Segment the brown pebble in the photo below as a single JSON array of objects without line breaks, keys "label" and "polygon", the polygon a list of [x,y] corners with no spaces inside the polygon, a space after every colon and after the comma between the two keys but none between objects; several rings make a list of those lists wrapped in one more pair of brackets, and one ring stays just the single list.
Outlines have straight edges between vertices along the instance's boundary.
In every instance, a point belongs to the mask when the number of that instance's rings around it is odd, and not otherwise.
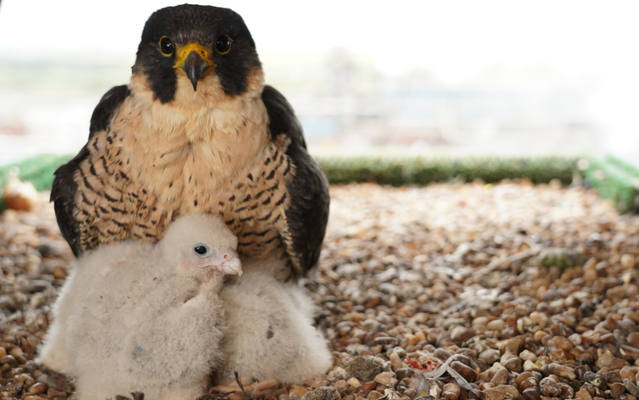
[{"label": "brown pebble", "polygon": [[488,330],[497,331],[502,331],[506,326],[506,322],[502,320],[498,319],[499,320],[495,320],[488,322],[487,326]]},{"label": "brown pebble", "polygon": [[378,337],[372,342],[376,345],[384,345],[397,346],[398,342],[397,338],[393,337]]},{"label": "brown pebble", "polygon": [[361,386],[362,390],[372,390],[376,388],[377,386],[377,382],[373,381],[365,381],[367,382],[362,382]]},{"label": "brown pebble", "polygon": [[586,388],[582,388],[576,393],[575,398],[578,400],[592,400],[592,396]]},{"label": "brown pebble", "polygon": [[532,373],[528,372],[524,372],[520,374],[515,378],[515,385],[519,385],[520,384],[525,380],[531,377],[532,377]]},{"label": "brown pebble", "polygon": [[500,359],[500,354],[498,350],[492,349],[487,349],[480,353],[478,357],[482,360],[488,365],[491,365]]},{"label": "brown pebble", "polygon": [[392,372],[383,372],[374,377],[374,381],[382,385],[392,388],[394,388],[397,383],[396,373]]},{"label": "brown pebble", "polygon": [[567,384],[562,382],[559,382],[558,384],[561,390],[561,395],[559,396],[563,399],[573,399],[575,394],[575,392],[573,388]]},{"label": "brown pebble", "polygon": [[296,386],[289,391],[289,396],[294,397],[292,396],[297,396],[301,397],[310,391],[308,389],[302,386]]},{"label": "brown pebble", "polygon": [[513,372],[521,372],[522,370],[522,360],[518,357],[511,357],[504,363],[504,367]]},{"label": "brown pebble", "polygon": [[374,390],[370,392],[369,393],[367,397],[368,400],[377,400],[385,396],[381,393],[377,391]]},{"label": "brown pebble", "polygon": [[624,378],[625,379],[628,379],[634,382],[636,373],[639,373],[639,367],[635,367],[625,366],[619,371],[622,382]]},{"label": "brown pebble", "polygon": [[620,395],[626,392],[626,390],[625,386],[621,383],[615,382],[617,383],[612,383],[610,386],[610,390],[611,394],[615,399],[619,399]]},{"label": "brown pebble", "polygon": [[539,388],[540,387],[535,386],[535,387],[526,388],[522,393],[522,398],[525,400],[540,400],[541,398],[541,392]]},{"label": "brown pebble", "polygon": [[458,397],[460,395],[461,391],[460,387],[455,383],[453,383],[451,382],[444,385],[443,390],[445,392],[449,392],[454,394]]},{"label": "brown pebble", "polygon": [[35,383],[34,379],[30,376],[32,375],[24,374],[25,373],[21,374],[17,377],[18,382],[23,383],[25,387],[29,387]]},{"label": "brown pebble", "polygon": [[561,377],[572,381],[576,379],[576,376],[572,368],[566,365],[561,365],[556,363],[548,364],[548,369],[550,373],[555,374]]},{"label": "brown pebble", "polygon": [[390,354],[389,359],[391,364],[391,368],[395,371],[403,367],[403,364],[400,357],[399,356],[396,352],[394,352]]},{"label": "brown pebble", "polygon": [[509,372],[506,368],[502,367],[501,366],[494,374],[491,380],[491,383],[496,386],[505,384],[508,380],[509,376]]},{"label": "brown pebble", "polygon": [[[637,348],[639,348],[639,332],[631,332],[630,334],[629,332],[627,339],[628,345]],[[0,355],[2,354],[0,349]]]},{"label": "brown pebble", "polygon": [[457,326],[452,329],[450,336],[452,341],[458,344],[465,342],[470,339],[475,335],[474,331],[472,329],[461,326]]},{"label": "brown pebble", "polygon": [[31,394],[39,394],[46,393],[47,391],[47,386],[46,384],[41,382],[37,382],[28,388],[27,392]]},{"label": "brown pebble", "polygon": [[458,395],[457,395],[454,393],[447,391],[443,391],[441,395],[441,399],[444,400],[458,400]]},{"label": "brown pebble", "polygon": [[350,387],[350,385],[344,380],[338,380],[331,384],[331,386],[338,390],[343,396]]},{"label": "brown pebble", "polygon": [[634,396],[639,398],[639,389],[633,382],[628,379],[624,379],[623,384],[628,392]]},{"label": "brown pebble", "polygon": [[56,390],[57,389],[50,388],[47,392],[47,397],[51,399],[56,398],[67,398],[67,394],[64,392]]},{"label": "brown pebble", "polygon": [[551,397],[558,397],[561,395],[562,391],[557,382],[553,379],[549,377],[541,379],[539,386],[543,395]]},{"label": "brown pebble", "polygon": [[24,353],[22,349],[19,347],[14,347],[10,352],[9,354],[16,358],[23,357]]},{"label": "brown pebble", "polygon": [[540,331],[535,332],[533,336],[535,341],[537,342],[541,342],[542,338],[548,335],[548,333],[540,330]]},{"label": "brown pebble", "polygon": [[321,386],[306,394],[301,398],[304,400],[340,400],[341,398],[339,391],[332,387],[325,386]]},{"label": "brown pebble", "polygon": [[411,369],[405,368],[400,368],[395,371],[398,380],[400,381],[405,378],[409,378],[413,376],[413,373]]},{"label": "brown pebble", "polygon": [[[621,345],[620,352],[623,355],[625,355],[635,359],[639,359],[639,348],[627,345]],[[612,366],[610,367],[614,369]]]},{"label": "brown pebble", "polygon": [[351,362],[347,364],[345,368],[348,373],[353,376],[362,381],[372,381],[379,373],[383,372],[383,368],[381,364],[375,361],[375,359],[371,357],[361,356],[356,356]]},{"label": "brown pebble", "polygon": [[452,353],[443,348],[437,348],[434,352],[435,357],[436,357],[442,361],[445,361],[452,356]]},{"label": "brown pebble", "polygon": [[636,262],[636,257],[630,254],[623,254],[620,259],[621,266],[625,269],[630,269],[634,267]]},{"label": "brown pebble", "polygon": [[453,361],[450,366],[456,371],[465,379],[469,382],[475,382],[478,376],[477,372],[473,369],[462,363],[458,361]]},{"label": "brown pebble", "polygon": [[1,358],[0,359],[0,365],[8,364],[11,365],[15,366],[19,364],[18,363],[14,356],[10,355],[6,355]]},{"label": "brown pebble", "polygon": [[537,387],[539,384],[539,380],[536,378],[532,376],[524,380],[518,385],[518,389],[522,392],[527,389],[533,387]]},{"label": "brown pebble", "polygon": [[502,400],[506,398],[510,398],[515,399],[519,398],[520,394],[518,390],[514,386],[506,385],[500,385],[493,388],[490,388],[483,390],[484,400]]}]

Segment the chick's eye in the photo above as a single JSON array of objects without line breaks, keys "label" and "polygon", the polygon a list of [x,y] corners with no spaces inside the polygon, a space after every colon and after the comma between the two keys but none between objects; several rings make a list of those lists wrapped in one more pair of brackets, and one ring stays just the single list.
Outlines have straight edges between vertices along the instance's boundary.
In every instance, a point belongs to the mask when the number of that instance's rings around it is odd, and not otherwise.
[{"label": "chick's eye", "polygon": [[219,37],[218,37],[216,41],[216,47],[217,51],[221,54],[226,54],[230,50],[231,44],[232,41],[228,35],[223,35]]},{"label": "chick's eye", "polygon": [[209,250],[207,246],[202,244],[197,244],[193,249],[196,254],[201,255],[205,255]]},{"label": "chick's eye", "polygon": [[167,36],[163,36],[160,40],[159,44],[161,51],[165,56],[168,56],[172,55],[174,51],[174,47],[172,42]]}]

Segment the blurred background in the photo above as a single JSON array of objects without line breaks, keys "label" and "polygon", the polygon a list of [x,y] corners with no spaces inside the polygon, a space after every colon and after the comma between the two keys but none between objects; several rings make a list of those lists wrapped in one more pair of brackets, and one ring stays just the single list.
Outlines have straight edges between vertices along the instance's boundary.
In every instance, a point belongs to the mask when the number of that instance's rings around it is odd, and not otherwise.
[{"label": "blurred background", "polygon": [[[427,155],[556,155],[611,154],[639,165],[639,76],[639,58],[637,54],[639,2],[633,1],[411,1],[375,2],[332,0],[310,3],[280,0],[201,2],[233,9],[242,15],[255,40],[268,81],[290,100],[303,125],[312,155],[398,154]],[[144,22],[154,10],[177,3],[163,0],[112,0],[108,1],[62,0],[1,0],[0,15],[0,165],[41,153],[75,154],[87,140],[90,114],[101,96],[112,86],[127,83]]]}]

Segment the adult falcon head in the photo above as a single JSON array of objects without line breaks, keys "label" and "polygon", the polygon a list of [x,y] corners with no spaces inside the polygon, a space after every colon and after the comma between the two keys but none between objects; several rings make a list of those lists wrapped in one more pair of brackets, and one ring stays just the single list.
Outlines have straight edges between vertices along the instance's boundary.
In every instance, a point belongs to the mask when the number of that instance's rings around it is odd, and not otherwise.
[{"label": "adult falcon head", "polygon": [[278,255],[286,258],[295,274],[303,274],[317,262],[328,217],[328,183],[317,163],[308,155],[300,124],[287,100],[272,87],[265,85],[262,69],[251,34],[239,15],[228,9],[207,6],[181,5],[159,10],[151,15],[144,28],[130,83],[110,90],[98,104],[91,119],[89,140],[74,159],[57,170],[51,196],[62,233],[77,256],[102,244],[136,238],[141,241],[155,242],[161,239],[169,223],[182,214],[201,213],[217,214],[237,237],[239,255],[261,259]]},{"label": "adult falcon head", "polygon": [[194,102],[193,92],[197,92],[204,102],[209,95],[219,100],[244,94],[248,91],[251,83],[259,85],[262,79],[262,70],[253,39],[241,16],[229,9],[192,5],[173,6],[155,12],[146,23],[138,50],[136,62],[133,68],[134,76],[144,77],[149,88],[157,99],[164,103],[175,101]]}]

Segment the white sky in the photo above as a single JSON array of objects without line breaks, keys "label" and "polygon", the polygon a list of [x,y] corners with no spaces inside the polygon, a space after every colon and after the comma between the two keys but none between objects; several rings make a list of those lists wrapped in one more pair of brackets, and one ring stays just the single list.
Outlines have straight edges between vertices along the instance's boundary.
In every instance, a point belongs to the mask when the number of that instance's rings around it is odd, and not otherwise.
[{"label": "white sky", "polygon": [[[381,2],[368,1],[330,0],[312,2],[277,0],[202,2],[232,8],[242,15],[253,35],[259,52],[317,52],[340,46],[371,57],[382,72],[396,73],[418,66],[428,67],[444,79],[462,79],[484,67],[497,64],[509,66],[548,65],[561,72],[572,73],[606,74],[631,61],[635,62],[639,37],[639,1],[534,0],[530,1],[502,0],[389,1]],[[0,9],[0,54],[22,57],[36,57],[46,54],[103,50],[113,50],[127,54],[135,53],[144,22],[153,11],[177,2],[161,0],[3,0]]]},{"label": "white sky", "polygon": [[[639,154],[639,123],[636,119],[639,99],[639,1],[537,0],[470,0],[372,1],[326,0],[313,2],[278,0],[221,0],[214,5],[230,7],[242,15],[253,35],[260,53],[316,53],[339,47],[370,57],[382,73],[399,73],[417,67],[428,68],[444,81],[451,83],[461,82],[489,66],[500,65],[510,67],[544,66],[569,76],[590,75],[600,83],[593,98],[593,112],[615,138],[611,146],[627,152],[634,146],[634,154]],[[144,23],[153,10],[177,3],[169,0],[3,0],[0,9],[0,57],[36,58],[98,52],[134,55]]]}]

